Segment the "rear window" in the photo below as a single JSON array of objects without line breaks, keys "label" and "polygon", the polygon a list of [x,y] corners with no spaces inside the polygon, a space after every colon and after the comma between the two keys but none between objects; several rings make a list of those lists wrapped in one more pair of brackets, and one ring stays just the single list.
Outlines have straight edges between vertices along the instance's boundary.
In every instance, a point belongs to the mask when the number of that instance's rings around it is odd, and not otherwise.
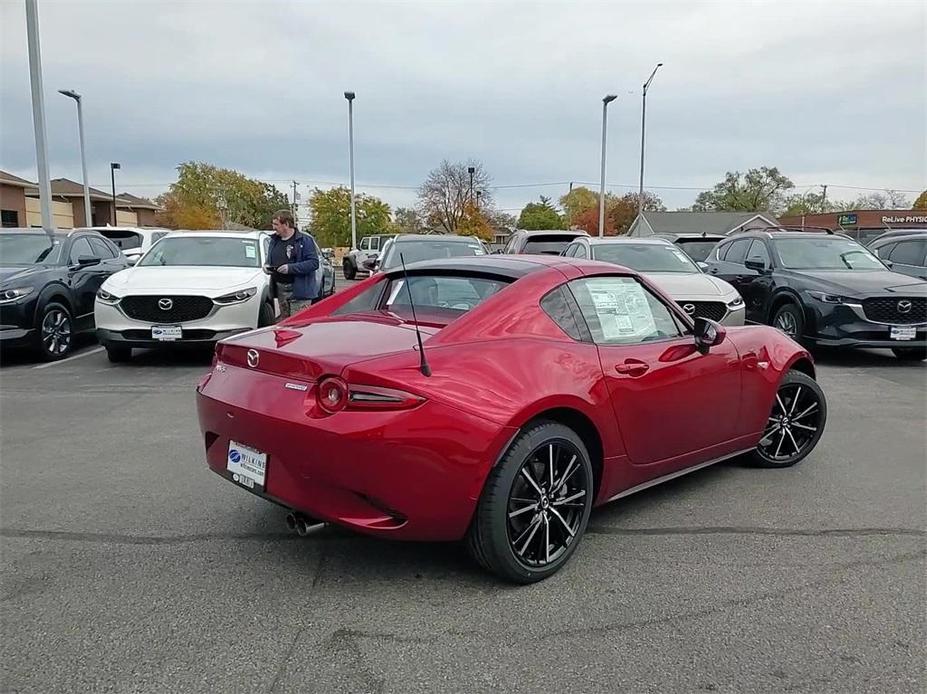
[{"label": "rear window", "polygon": [[510,281],[499,278],[490,278],[475,276],[413,275],[407,278],[401,276],[390,279],[380,308],[401,317],[405,320],[412,320],[412,308],[410,304],[410,294],[418,321],[446,324],[467,312],[507,286]]},{"label": "rear window", "polygon": [[468,257],[486,255],[483,247],[479,240],[475,238],[471,241],[449,241],[438,238],[434,241],[426,240],[394,241],[382,259],[381,270],[388,270],[400,267],[403,259],[406,265],[421,261],[446,259],[456,257]]},{"label": "rear window", "polygon": [[717,241],[713,240],[708,241],[702,240],[686,240],[680,239],[674,242],[684,250],[687,255],[694,261],[705,261],[713,248],[717,245]]},{"label": "rear window", "polygon": [[559,255],[576,237],[575,235],[555,234],[548,235],[537,235],[528,237],[522,252],[526,254],[544,254]]},{"label": "rear window", "polygon": [[109,230],[103,229],[98,232],[107,238],[123,251],[136,248],[142,247],[142,234],[126,230],[119,230],[115,229]]}]

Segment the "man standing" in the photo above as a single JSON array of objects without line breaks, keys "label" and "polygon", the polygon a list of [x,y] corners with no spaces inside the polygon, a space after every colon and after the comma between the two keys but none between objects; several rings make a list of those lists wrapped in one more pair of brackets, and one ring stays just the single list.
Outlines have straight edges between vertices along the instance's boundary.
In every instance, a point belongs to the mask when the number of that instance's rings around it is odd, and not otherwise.
[{"label": "man standing", "polygon": [[319,267],[319,260],[315,244],[310,236],[296,230],[293,216],[289,210],[280,210],[273,215],[272,224],[275,233],[271,236],[268,255],[268,264],[264,269],[272,278],[276,297],[280,304],[281,318],[286,318],[309,306],[320,293],[320,286],[316,279],[316,272]]}]

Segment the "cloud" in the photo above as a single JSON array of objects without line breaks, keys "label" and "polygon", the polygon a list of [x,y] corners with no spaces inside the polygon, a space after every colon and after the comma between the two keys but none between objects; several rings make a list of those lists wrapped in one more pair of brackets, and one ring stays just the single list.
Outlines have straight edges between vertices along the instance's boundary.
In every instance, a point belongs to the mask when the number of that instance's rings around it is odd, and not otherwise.
[{"label": "cloud", "polygon": [[[120,182],[152,195],[173,180],[179,161],[204,160],[277,182],[347,181],[345,88],[356,91],[355,113],[357,181],[414,187],[440,159],[481,159],[499,184],[598,180],[602,94],[616,93],[620,99],[609,107],[609,182],[636,185],[640,140],[640,85],[658,60],[665,63],[648,95],[647,182],[654,186],[709,187],[727,171],[773,164],[803,186],[821,183],[916,189],[925,183],[925,9],[920,2],[887,3],[585,2],[227,2],[39,3],[52,175],[80,177],[73,103],[55,92],[70,87],[84,94],[91,183],[106,184],[109,161],[121,161]],[[0,157],[3,168],[29,177],[35,172],[23,4],[0,4]],[[540,193],[558,196],[567,186],[501,189],[495,194],[500,207],[517,208]],[[406,188],[370,188],[393,204],[409,204],[415,195]],[[670,207],[689,204],[696,191],[660,189]]]}]

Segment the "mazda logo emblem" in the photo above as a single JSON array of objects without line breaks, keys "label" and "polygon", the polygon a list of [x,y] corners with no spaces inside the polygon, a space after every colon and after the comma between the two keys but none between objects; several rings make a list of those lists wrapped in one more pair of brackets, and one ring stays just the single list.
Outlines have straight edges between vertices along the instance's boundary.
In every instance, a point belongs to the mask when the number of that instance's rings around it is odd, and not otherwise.
[{"label": "mazda logo emblem", "polygon": [[906,314],[910,312],[912,308],[912,302],[909,300],[902,300],[897,303],[897,311],[902,314]]},{"label": "mazda logo emblem", "polygon": [[259,353],[254,349],[249,349],[247,353],[247,362],[249,367],[254,368],[258,367],[259,359]]},{"label": "mazda logo emblem", "polygon": [[168,298],[162,298],[158,300],[158,305],[160,309],[165,311],[169,310],[173,307],[173,303],[172,299]]},{"label": "mazda logo emblem", "polygon": [[688,315],[692,315],[695,311],[695,305],[691,303],[688,303],[683,305],[683,309]]}]

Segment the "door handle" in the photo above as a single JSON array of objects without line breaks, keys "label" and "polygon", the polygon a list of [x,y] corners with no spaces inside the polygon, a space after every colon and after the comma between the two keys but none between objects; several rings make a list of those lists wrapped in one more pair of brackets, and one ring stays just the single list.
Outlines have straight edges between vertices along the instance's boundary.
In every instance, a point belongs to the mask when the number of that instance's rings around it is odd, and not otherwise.
[{"label": "door handle", "polygon": [[636,377],[641,376],[649,370],[649,365],[643,362],[634,360],[626,360],[624,363],[616,364],[615,369],[618,373]]}]

